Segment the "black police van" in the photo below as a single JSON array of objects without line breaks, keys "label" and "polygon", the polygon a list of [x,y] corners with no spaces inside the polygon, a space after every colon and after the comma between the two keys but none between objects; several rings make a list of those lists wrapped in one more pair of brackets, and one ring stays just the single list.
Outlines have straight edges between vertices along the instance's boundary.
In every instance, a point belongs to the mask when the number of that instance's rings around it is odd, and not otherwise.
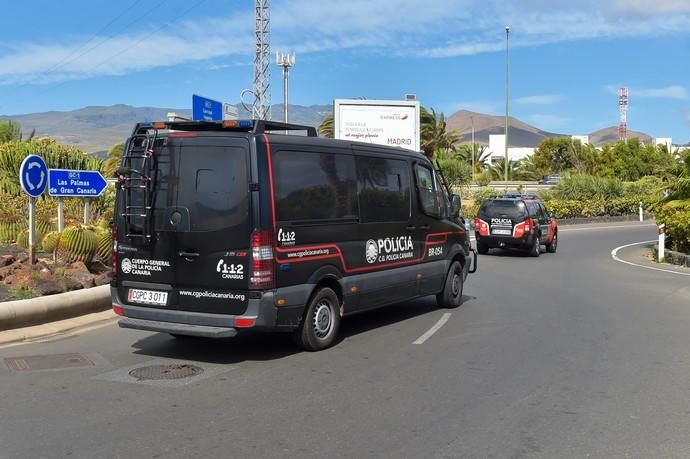
[{"label": "black police van", "polygon": [[[310,351],[325,348],[334,342],[343,316],[426,295],[436,295],[440,307],[457,307],[461,303],[463,283],[476,264],[465,227],[458,222],[460,199],[446,190],[426,156],[398,148],[319,138],[314,128],[262,121],[228,121],[220,122],[162,122],[138,124],[127,141],[118,177],[114,234],[112,300],[121,327],[170,333],[174,336],[234,337],[240,329],[292,331],[297,344]],[[305,131],[307,135],[284,135],[288,130]]]},{"label": "black police van", "polygon": [[541,253],[541,245],[545,246],[547,252],[556,253],[558,241],[558,229],[557,222],[553,215],[548,212],[544,204],[536,195],[526,194],[507,194],[486,199],[480,206],[475,223],[475,234],[477,250],[480,254],[487,254],[490,248],[512,248],[519,249],[534,257],[538,257]]}]

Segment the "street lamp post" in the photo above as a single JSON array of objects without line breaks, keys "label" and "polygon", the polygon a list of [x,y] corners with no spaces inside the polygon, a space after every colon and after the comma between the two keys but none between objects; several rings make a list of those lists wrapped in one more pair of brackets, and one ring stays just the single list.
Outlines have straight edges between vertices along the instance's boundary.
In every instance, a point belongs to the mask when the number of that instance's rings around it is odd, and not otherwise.
[{"label": "street lamp post", "polygon": [[294,51],[292,54],[288,53],[276,53],[276,64],[281,67],[283,71],[284,87],[284,122],[287,123],[288,121],[288,87],[289,71],[290,67],[295,66],[295,56]]},{"label": "street lamp post", "polygon": [[504,181],[508,181],[509,160],[508,156],[509,128],[509,57],[508,50],[509,52],[509,39],[510,27],[505,25],[506,39],[506,48],[505,71],[506,71],[505,80],[506,89],[505,94],[505,131],[504,138],[505,142],[504,149]]},{"label": "street lamp post", "polygon": [[472,178],[473,184],[475,181],[475,133],[473,121],[473,117],[471,117],[472,139]]}]

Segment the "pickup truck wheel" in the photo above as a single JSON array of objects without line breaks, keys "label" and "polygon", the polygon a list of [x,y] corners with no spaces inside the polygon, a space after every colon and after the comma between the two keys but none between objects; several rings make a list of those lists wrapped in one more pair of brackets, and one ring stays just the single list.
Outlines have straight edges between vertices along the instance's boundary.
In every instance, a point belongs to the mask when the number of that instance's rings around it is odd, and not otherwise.
[{"label": "pickup truck wheel", "polygon": [[529,256],[534,257],[539,257],[541,252],[540,247],[540,236],[535,234],[535,238],[533,243],[528,252]]},{"label": "pickup truck wheel", "polygon": [[555,253],[557,251],[558,239],[558,233],[554,232],[552,240],[549,244],[546,245],[546,248],[547,252],[551,253]]},{"label": "pickup truck wheel", "polygon": [[437,302],[440,307],[447,308],[456,308],[460,306],[462,302],[463,284],[463,267],[458,261],[454,261],[451,265],[447,275],[443,290],[437,294]]},{"label": "pickup truck wheel", "polygon": [[316,291],[308,305],[303,319],[298,329],[293,332],[293,340],[300,348],[310,351],[316,351],[327,348],[333,344],[338,334],[340,322],[340,303],[338,297],[332,289],[324,287]]}]

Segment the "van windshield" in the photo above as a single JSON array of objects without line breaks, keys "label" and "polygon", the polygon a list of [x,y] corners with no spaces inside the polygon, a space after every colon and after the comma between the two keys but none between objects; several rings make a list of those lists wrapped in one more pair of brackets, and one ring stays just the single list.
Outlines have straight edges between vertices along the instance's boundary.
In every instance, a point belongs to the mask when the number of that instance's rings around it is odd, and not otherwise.
[{"label": "van windshield", "polygon": [[516,219],[524,217],[527,215],[525,203],[521,201],[507,200],[498,200],[492,199],[483,203],[479,211],[482,216],[491,217],[501,217],[514,218]]}]

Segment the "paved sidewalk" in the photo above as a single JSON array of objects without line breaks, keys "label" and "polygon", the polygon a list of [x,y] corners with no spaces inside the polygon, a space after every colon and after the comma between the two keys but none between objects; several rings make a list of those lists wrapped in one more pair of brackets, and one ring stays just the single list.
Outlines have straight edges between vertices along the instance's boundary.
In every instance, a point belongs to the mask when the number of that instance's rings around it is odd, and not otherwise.
[{"label": "paved sidewalk", "polygon": [[675,272],[681,274],[690,276],[690,268],[685,267],[669,263],[658,263],[653,259],[652,250],[656,245],[655,241],[649,243],[622,248],[617,253],[618,258],[622,260],[642,266],[656,269],[660,269]]}]

